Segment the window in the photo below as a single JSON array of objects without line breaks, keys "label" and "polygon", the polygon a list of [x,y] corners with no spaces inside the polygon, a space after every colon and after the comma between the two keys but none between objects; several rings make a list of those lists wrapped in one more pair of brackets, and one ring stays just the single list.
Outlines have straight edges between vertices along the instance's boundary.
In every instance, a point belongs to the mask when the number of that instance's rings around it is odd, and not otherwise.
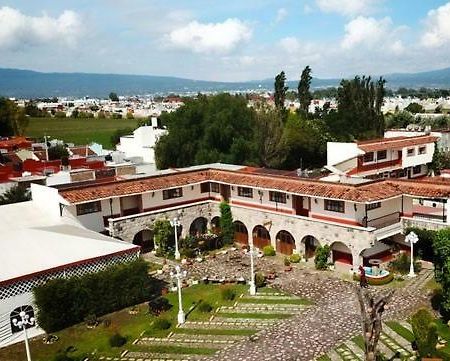
[{"label": "window", "polygon": [[407,156],[410,157],[410,156],[414,156],[415,152],[415,149],[414,148],[410,148],[408,149],[407,150]]},{"label": "window", "polygon": [[253,190],[252,188],[242,187],[238,187],[238,195],[242,197],[253,198]]},{"label": "window", "polygon": [[421,165],[416,165],[418,166],[414,166],[413,169],[413,174],[420,174],[422,170],[422,169]]},{"label": "window", "polygon": [[284,193],[272,191],[269,192],[269,197],[270,201],[278,203],[286,203],[286,194]]},{"label": "window", "polygon": [[101,210],[101,202],[99,201],[94,201],[96,202],[92,202],[81,204],[76,205],[77,214],[78,216],[81,215],[98,212],[102,211]]},{"label": "window", "polygon": [[345,206],[344,201],[330,200],[325,200],[324,206],[325,210],[336,212],[345,213]]},{"label": "window", "polygon": [[210,186],[211,192],[218,193],[220,192],[220,188],[218,183],[210,183]]},{"label": "window", "polygon": [[369,153],[364,154],[363,158],[364,162],[372,162],[374,159],[374,154],[373,152],[369,152]]},{"label": "window", "polygon": [[387,152],[386,150],[382,150],[377,152],[377,160],[383,160],[387,158]]},{"label": "window", "polygon": [[182,188],[177,188],[173,189],[163,190],[163,198],[164,200],[169,199],[182,197],[183,195]]},{"label": "window", "polygon": [[419,146],[418,152],[420,155],[425,154],[426,154],[426,148],[425,146],[421,146],[420,148]]},{"label": "window", "polygon": [[381,207],[381,202],[375,202],[377,203],[372,203],[367,205],[367,210],[371,210],[376,209]]},{"label": "window", "polygon": [[206,183],[201,183],[200,187],[201,191],[201,193],[208,193],[210,190],[210,183],[208,182]]}]

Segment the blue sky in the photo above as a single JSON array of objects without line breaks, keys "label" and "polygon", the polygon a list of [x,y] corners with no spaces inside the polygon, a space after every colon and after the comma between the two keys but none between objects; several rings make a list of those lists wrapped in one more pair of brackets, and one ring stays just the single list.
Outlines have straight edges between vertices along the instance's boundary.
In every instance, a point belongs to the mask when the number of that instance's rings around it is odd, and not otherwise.
[{"label": "blue sky", "polygon": [[310,65],[315,76],[324,78],[346,76],[356,74],[383,74],[395,72],[411,72],[450,67],[450,1],[426,0],[186,0],[90,0],[58,1],[0,0],[0,67],[11,67],[44,71],[87,72],[168,75],[199,79],[232,81],[270,78],[280,71],[285,70],[289,79],[297,78],[304,66]]}]

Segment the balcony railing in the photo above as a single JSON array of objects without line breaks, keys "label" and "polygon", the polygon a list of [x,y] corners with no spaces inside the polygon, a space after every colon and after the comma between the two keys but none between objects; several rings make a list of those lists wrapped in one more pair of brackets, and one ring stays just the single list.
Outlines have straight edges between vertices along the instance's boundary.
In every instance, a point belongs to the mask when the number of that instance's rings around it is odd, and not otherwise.
[{"label": "balcony railing", "polygon": [[364,220],[363,223],[366,227],[372,227],[378,229],[384,228],[389,226],[395,224],[399,223],[401,218],[400,213],[401,212],[395,212],[390,214],[380,217],[369,219]]},{"label": "balcony railing", "polygon": [[368,164],[360,164],[358,161],[358,165],[356,169],[356,172],[362,172],[382,169],[399,165],[401,165],[403,159],[399,158],[393,160]]}]

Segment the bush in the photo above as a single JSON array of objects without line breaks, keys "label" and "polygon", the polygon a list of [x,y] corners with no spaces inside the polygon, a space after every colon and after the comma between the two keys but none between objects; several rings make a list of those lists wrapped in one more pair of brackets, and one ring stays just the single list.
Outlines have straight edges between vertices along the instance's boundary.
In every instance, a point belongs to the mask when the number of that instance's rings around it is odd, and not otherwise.
[{"label": "bush", "polygon": [[324,270],[328,268],[328,260],[330,256],[331,250],[329,246],[327,245],[323,245],[325,246],[321,246],[317,247],[316,251],[315,260],[315,268],[319,270]]},{"label": "bush", "polygon": [[266,278],[264,274],[260,272],[257,272],[255,275],[255,285],[257,288],[261,288],[265,286],[266,284]]},{"label": "bush", "polygon": [[284,260],[284,265],[287,267],[291,265],[291,261],[290,261],[289,257],[285,257]]},{"label": "bush", "polygon": [[114,333],[109,339],[109,343],[111,347],[120,347],[126,344],[127,340],[126,337],[123,336],[118,333]]},{"label": "bush", "polygon": [[223,300],[230,301],[234,300],[236,297],[236,292],[230,287],[223,287],[221,291],[221,296]]},{"label": "bush", "polygon": [[152,325],[152,329],[155,330],[166,330],[170,328],[171,326],[171,322],[168,320],[164,318],[157,318],[153,323]]},{"label": "bush", "polygon": [[202,301],[199,305],[198,308],[199,311],[205,313],[210,313],[213,309],[213,308],[209,303],[205,302]]},{"label": "bush", "polygon": [[429,357],[433,357],[436,352],[436,346],[438,339],[437,326],[434,319],[432,315],[427,309],[421,309],[412,316],[411,321],[413,332],[415,337],[415,341],[420,358]]},{"label": "bush", "polygon": [[161,313],[171,309],[173,307],[167,299],[163,297],[158,297],[153,299],[148,302],[149,312],[150,314],[154,315],[158,315]]},{"label": "bush", "polygon": [[235,234],[232,215],[231,209],[228,203],[224,201],[220,203],[220,224],[222,239],[224,244],[229,244],[233,243],[234,237],[234,232]]},{"label": "bush", "polygon": [[[405,274],[409,273],[410,267],[410,256],[403,252],[397,256],[397,258],[390,262],[388,267],[392,272],[396,272],[401,274]],[[415,272],[419,272],[421,268],[421,264],[415,260],[414,264],[414,268]]]},{"label": "bush", "polygon": [[301,259],[301,256],[298,254],[292,254],[289,258],[290,262],[293,263],[299,263]]},{"label": "bush", "polygon": [[38,324],[48,333],[54,332],[83,321],[87,315],[92,314],[100,316],[146,301],[155,291],[156,283],[152,283],[151,279],[148,274],[148,263],[142,260],[132,262],[111,267],[103,271],[69,279],[58,279],[50,280],[45,284],[34,289],[34,295],[38,309],[37,318]]},{"label": "bush", "polygon": [[263,248],[263,252],[264,256],[275,256],[276,252],[273,246],[269,245],[264,247]]}]

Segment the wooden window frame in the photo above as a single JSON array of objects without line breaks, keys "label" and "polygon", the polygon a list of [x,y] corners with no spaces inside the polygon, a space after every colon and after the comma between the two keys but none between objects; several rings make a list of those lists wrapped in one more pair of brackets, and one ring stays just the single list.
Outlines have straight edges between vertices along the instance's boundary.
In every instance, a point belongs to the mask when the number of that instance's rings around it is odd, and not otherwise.
[{"label": "wooden window frame", "polygon": [[324,209],[328,211],[336,212],[341,213],[345,213],[345,203],[344,201],[328,199],[325,199],[324,202]]}]

